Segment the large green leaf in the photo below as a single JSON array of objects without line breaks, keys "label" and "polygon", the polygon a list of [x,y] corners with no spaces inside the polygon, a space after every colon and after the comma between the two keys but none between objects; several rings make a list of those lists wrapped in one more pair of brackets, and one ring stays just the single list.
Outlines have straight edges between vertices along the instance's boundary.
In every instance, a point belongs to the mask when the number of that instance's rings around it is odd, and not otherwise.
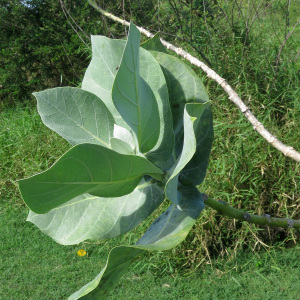
[{"label": "large green leaf", "polygon": [[146,218],[161,204],[164,199],[164,189],[157,183],[147,182],[143,181],[137,186],[133,192],[122,197],[110,198],[103,198],[94,196],[87,194],[81,195],[52,210],[45,214],[36,214],[30,210],[27,220],[39,227],[39,229],[59,243],[66,245],[76,244],[88,239],[108,239],[126,233],[135,227]]},{"label": "large green leaf", "polygon": [[181,182],[185,184],[198,185],[202,183],[205,177],[212,145],[214,136],[213,131],[213,121],[212,114],[209,101],[201,105],[197,104],[188,104],[186,109],[191,117],[197,118],[193,125],[195,137],[196,137],[196,150],[194,155],[192,158],[184,168],[180,174],[180,178]]},{"label": "large green leaf", "polygon": [[51,168],[44,172],[18,182],[21,193],[24,200],[31,210],[37,213],[45,213],[58,206],[63,204],[77,196],[86,193],[101,197],[119,197],[131,193],[141,180],[144,175],[148,174],[160,180],[162,179],[162,171],[153,165],[145,158],[138,156],[121,154],[99,145],[89,144],[81,144],[74,147],[62,156]]},{"label": "large green leaf", "polygon": [[193,156],[195,152],[196,148],[196,137],[195,139],[193,124],[196,119],[188,114],[188,112],[185,108],[184,113],[184,138],[183,149],[181,154],[178,158],[173,168],[169,171],[168,175],[168,180],[165,186],[165,192],[168,199],[174,203],[178,203],[179,202],[177,187],[178,189],[178,183],[179,175],[181,171],[187,164]]},{"label": "large green leaf", "polygon": [[149,152],[157,143],[160,131],[160,124],[158,106],[153,91],[144,79],[140,76],[139,69],[140,31],[131,23],[127,42],[124,51],[120,66],[114,81],[112,92],[112,98],[116,108],[122,117],[135,133],[137,137],[141,153]]},{"label": "large green leaf", "polygon": [[[178,158],[175,164],[174,169],[169,171],[168,180],[165,186],[166,197],[174,203],[178,203],[178,181],[180,173],[187,165],[193,157],[196,150],[197,144],[196,134],[200,132],[202,134],[201,130],[203,118],[202,117],[207,111],[208,108],[210,112],[209,103],[190,103],[185,105],[184,114],[184,137],[183,148],[181,154]],[[188,169],[192,171],[193,166]],[[187,171],[186,175],[189,175]]]},{"label": "large green leaf", "polygon": [[[128,125],[125,123],[116,109],[112,101],[111,94],[112,86],[120,64],[126,43],[126,40],[115,40],[100,36],[92,36],[92,50],[93,54],[91,62],[85,74],[82,85],[83,89],[91,92],[101,98],[113,115],[115,120],[118,125],[129,129]],[[171,155],[174,145],[174,136],[172,122],[172,115],[169,103],[168,89],[164,75],[159,64],[149,52],[140,47],[140,65],[139,72],[141,77],[147,82],[154,94],[158,105],[160,124],[160,134],[157,143],[153,149],[147,154],[147,158],[156,165],[162,168],[167,168],[171,166],[166,163]]]},{"label": "large green leaf", "polygon": [[151,251],[156,250],[161,251],[173,248],[181,242],[186,236],[194,224],[204,207],[202,196],[196,188],[192,187],[183,187],[181,191],[181,202],[177,205],[173,204],[159,217],[155,220],[144,235],[135,246],[121,246],[113,248],[110,253],[106,264],[97,277],[82,288],[69,297],[69,300],[82,299],[105,299],[109,290],[119,279],[135,258],[145,252],[146,250]]},{"label": "large green leaf", "polygon": [[165,78],[163,73],[159,64],[151,54],[147,51],[140,47],[140,74],[143,79],[148,83],[154,93],[156,101],[158,106],[160,123],[160,133],[157,144],[155,146],[151,151],[146,154],[147,158],[156,165],[163,169],[167,169],[171,167],[173,162],[170,158],[174,148],[175,139],[174,134],[173,127],[172,114],[170,106],[168,90]]},{"label": "large green leaf", "polygon": [[99,144],[108,147],[110,138],[113,134],[114,120],[112,115],[105,105],[98,97],[91,93],[74,87],[63,87],[50,89],[40,92],[34,94],[37,100],[38,111],[45,125],[59,134],[72,144],[88,143]]},{"label": "large green leaf", "polygon": [[165,47],[163,45],[160,40],[159,33],[156,33],[153,38],[148,39],[147,41],[142,44],[141,43],[141,48],[142,47],[147,50],[150,51],[150,50],[155,51],[164,52],[162,53],[167,53],[167,51]]},{"label": "large green leaf", "polygon": [[204,103],[209,101],[209,99],[202,81],[192,69],[179,59],[168,54],[156,51],[149,51],[160,64],[164,73],[168,87],[170,103],[173,117],[173,125],[175,136],[176,153],[177,157],[181,153],[182,145],[183,112],[186,103]]},{"label": "large green leaf", "polygon": [[112,101],[111,93],[114,80],[121,61],[126,41],[122,40],[115,40],[100,36],[92,36],[91,40],[92,46],[92,59],[85,73],[82,84],[82,89],[93,93],[101,98],[114,117],[117,124],[124,127],[126,124],[121,117],[114,105]]}]

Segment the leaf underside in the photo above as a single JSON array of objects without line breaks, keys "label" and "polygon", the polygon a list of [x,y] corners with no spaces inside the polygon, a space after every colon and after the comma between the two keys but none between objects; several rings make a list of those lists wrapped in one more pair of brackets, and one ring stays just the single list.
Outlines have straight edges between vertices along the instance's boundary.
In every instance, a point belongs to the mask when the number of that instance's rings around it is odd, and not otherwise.
[{"label": "leaf underside", "polygon": [[36,214],[30,210],[27,220],[36,225],[42,231],[60,244],[69,245],[77,244],[88,239],[96,239],[101,240],[115,237],[130,231],[157,209],[164,199],[164,189],[157,183],[146,182],[142,180],[132,193],[121,197],[111,198],[103,198],[85,194],[78,196],[62,205],[52,210],[45,214]]},{"label": "leaf underside", "polygon": [[91,143],[109,147],[109,141],[113,134],[113,130],[115,121],[112,115],[103,102],[96,95],[78,88],[70,87],[63,87],[50,89],[40,92],[34,94],[37,100],[38,111],[44,124],[51,129],[59,134],[73,145],[84,143]]}]

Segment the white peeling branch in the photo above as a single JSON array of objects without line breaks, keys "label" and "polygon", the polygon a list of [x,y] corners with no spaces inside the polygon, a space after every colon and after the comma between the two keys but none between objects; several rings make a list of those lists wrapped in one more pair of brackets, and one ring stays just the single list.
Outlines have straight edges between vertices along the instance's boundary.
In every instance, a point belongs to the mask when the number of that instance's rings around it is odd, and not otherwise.
[{"label": "white peeling branch", "polygon": [[[205,64],[187,52],[180,48],[176,47],[170,43],[166,42],[165,40],[161,39],[162,44],[168,49],[174,52],[178,55],[181,56],[187,60],[192,64],[202,69],[206,73],[208,77],[212,79],[216,82],[222,87],[229,97],[229,98],[241,111],[252,125],[255,130],[269,143],[280,151],[285,155],[293,159],[298,162],[300,162],[300,153],[296,151],[293,147],[285,145],[280,141],[265,128],[262,123],[258,121],[256,117],[252,114],[249,108],[244,103],[239,96],[227,82],[224,78],[220,77],[216,72],[211,69]],[[98,11],[105,16],[123,25],[129,26],[130,24],[128,21],[120,19],[112,14],[107,12],[99,7],[94,0],[88,0],[91,6],[92,6]],[[149,38],[153,37],[154,35],[142,27],[138,27],[139,31],[143,34]]]}]

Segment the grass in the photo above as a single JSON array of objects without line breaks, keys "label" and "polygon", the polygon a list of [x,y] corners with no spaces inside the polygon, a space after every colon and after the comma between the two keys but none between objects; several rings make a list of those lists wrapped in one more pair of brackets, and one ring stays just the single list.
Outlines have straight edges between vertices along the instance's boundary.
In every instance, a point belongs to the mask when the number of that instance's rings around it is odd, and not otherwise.
[{"label": "grass", "polygon": [[[168,265],[167,258],[161,254],[156,254],[150,259],[146,256],[134,263],[127,273],[112,291],[107,299],[297,299],[300,291],[300,286],[298,281],[300,274],[299,265],[299,246],[292,249],[279,248],[255,253],[251,251],[242,251],[228,259],[217,258],[206,262],[195,272],[189,275],[180,275],[175,269],[169,268],[165,270],[159,267],[159,263],[164,266]],[[1,257],[0,262],[1,282],[0,299],[29,299],[33,300],[48,299],[65,299],[73,292],[93,278],[98,274],[105,263],[107,254],[110,248],[120,243],[128,243],[131,234],[106,242],[99,243],[95,242],[66,247],[56,243],[42,233],[31,224],[25,222],[27,211],[18,207],[1,209],[0,228],[1,239],[0,248]],[[81,258],[76,254],[79,249],[85,249],[88,254]]]},{"label": "grass", "polygon": [[135,268],[127,278],[123,278],[114,291],[109,299],[116,299],[119,297],[123,299],[297,299],[300,290],[300,286],[297,279],[300,274],[298,267],[299,247],[291,250],[262,252],[258,253],[246,252],[240,254],[232,260],[227,260],[217,259],[212,262],[212,266],[207,264],[187,278],[175,274],[161,277],[159,276],[154,276],[150,273],[139,275],[138,268]]}]

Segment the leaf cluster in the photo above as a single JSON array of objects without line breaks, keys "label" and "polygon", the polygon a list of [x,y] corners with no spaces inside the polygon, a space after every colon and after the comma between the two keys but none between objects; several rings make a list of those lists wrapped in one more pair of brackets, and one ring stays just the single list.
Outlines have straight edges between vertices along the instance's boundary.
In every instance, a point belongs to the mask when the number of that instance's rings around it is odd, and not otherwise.
[{"label": "leaf cluster", "polygon": [[174,247],[186,237],[204,207],[203,197],[196,187],[203,182],[208,164],[213,138],[212,115],[209,100],[201,81],[191,69],[177,58],[168,55],[157,36],[140,46],[140,32],[131,22],[128,40],[112,40],[102,36],[92,36],[93,58],[85,74],[82,84],[82,89],[71,87],[52,88],[35,94],[38,104],[38,111],[45,125],[64,137],[73,147],[68,151],[49,169],[41,173],[19,181],[19,187],[24,200],[31,210],[27,219],[35,224],[44,232],[61,244],[74,244],[89,239],[103,239],[125,233],[135,227],[148,216],[166,199],[172,202],[169,208],[155,220],[141,239],[133,246],[122,246],[114,248],[111,252],[106,266],[94,280],[72,295],[70,299],[76,299],[88,294],[98,298],[104,296],[134,259],[147,250],[166,250]]}]

